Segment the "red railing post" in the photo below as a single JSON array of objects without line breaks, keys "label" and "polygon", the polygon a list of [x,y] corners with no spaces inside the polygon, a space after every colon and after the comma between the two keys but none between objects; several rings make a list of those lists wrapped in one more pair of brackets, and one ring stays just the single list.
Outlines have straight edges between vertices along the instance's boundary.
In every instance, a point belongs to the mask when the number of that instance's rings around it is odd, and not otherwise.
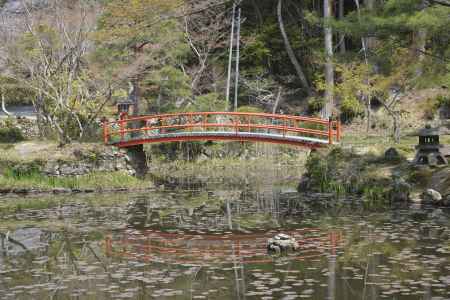
[{"label": "red railing post", "polygon": [[124,139],[125,133],[125,128],[126,130],[124,123],[125,125],[125,120],[127,117],[128,116],[127,113],[124,112],[120,114],[119,119],[119,126],[121,141],[125,140]]},{"label": "red railing post", "polygon": [[202,130],[205,131],[206,131],[206,123],[205,119],[207,119],[207,115],[203,115],[202,118]]},{"label": "red railing post", "polygon": [[333,143],[333,124],[332,119],[333,118],[329,117],[328,124],[328,141],[330,145]]},{"label": "red railing post", "polygon": [[108,144],[108,123],[106,117],[104,117],[102,118],[103,128],[103,135],[104,143],[107,144]]},{"label": "red railing post", "polygon": [[124,121],[122,120],[119,121],[120,127],[119,125],[120,131],[120,133],[121,141],[125,140],[124,139],[125,134],[124,129],[125,131]]},{"label": "red railing post", "polygon": [[340,142],[341,138],[341,123],[339,117],[337,121],[336,120],[336,124],[337,130],[336,128],[337,135],[336,133],[337,137],[337,141]]},{"label": "red railing post", "polygon": [[112,255],[112,240],[111,236],[106,236],[105,241],[105,252],[107,257],[113,256]]}]

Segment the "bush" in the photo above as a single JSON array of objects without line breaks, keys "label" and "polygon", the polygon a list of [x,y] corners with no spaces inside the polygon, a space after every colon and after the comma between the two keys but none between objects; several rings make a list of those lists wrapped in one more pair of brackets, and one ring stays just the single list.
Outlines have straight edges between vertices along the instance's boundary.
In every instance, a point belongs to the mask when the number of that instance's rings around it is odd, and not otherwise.
[{"label": "bush", "polygon": [[351,122],[354,118],[358,117],[362,117],[363,115],[364,110],[360,102],[354,97],[347,97],[342,101],[340,106],[341,114],[341,119],[345,122]]},{"label": "bush", "polygon": [[188,106],[187,111],[203,112],[218,111],[225,111],[227,107],[227,104],[224,99],[221,98],[219,94],[215,93],[210,93],[198,96],[197,95],[194,105]]},{"label": "bush", "polygon": [[428,185],[431,181],[432,175],[433,175],[433,171],[431,169],[427,168],[413,168],[410,172],[409,176],[408,181],[414,184],[419,185],[423,187],[428,186]]},{"label": "bush", "polygon": [[437,106],[440,108],[450,108],[450,95],[444,96],[445,95],[440,95],[436,97]]},{"label": "bush", "polygon": [[450,109],[450,96],[439,95],[436,97],[427,99],[423,105],[422,108],[424,112],[424,117],[429,120],[435,119],[434,118],[439,109],[443,108],[448,109]]},{"label": "bush", "polygon": [[22,132],[19,128],[7,126],[5,127],[0,128],[0,143],[12,143],[19,142],[25,140],[25,138]]},{"label": "bush", "polygon": [[325,102],[323,98],[319,98],[311,97],[313,98],[309,98],[308,103],[308,108],[307,106],[308,111],[310,114],[314,114],[319,112],[324,108],[325,104]]},{"label": "bush", "polygon": [[21,179],[22,178],[29,178],[40,175],[41,171],[42,163],[36,162],[32,162],[30,163],[25,163],[17,165],[14,166],[10,168],[5,172],[5,176],[9,178]]}]

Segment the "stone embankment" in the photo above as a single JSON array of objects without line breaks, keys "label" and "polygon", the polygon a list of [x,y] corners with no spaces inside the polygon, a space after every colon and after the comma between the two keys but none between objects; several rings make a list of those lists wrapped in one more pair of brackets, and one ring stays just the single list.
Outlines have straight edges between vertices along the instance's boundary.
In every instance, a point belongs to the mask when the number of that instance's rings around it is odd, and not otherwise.
[{"label": "stone embankment", "polygon": [[130,159],[126,152],[121,150],[113,150],[109,149],[109,151],[102,153],[84,153],[80,151],[75,151],[74,154],[79,159],[74,161],[54,160],[48,160],[40,171],[45,175],[50,176],[77,176],[86,175],[95,172],[108,172],[123,171],[133,176],[136,172],[130,162]]}]

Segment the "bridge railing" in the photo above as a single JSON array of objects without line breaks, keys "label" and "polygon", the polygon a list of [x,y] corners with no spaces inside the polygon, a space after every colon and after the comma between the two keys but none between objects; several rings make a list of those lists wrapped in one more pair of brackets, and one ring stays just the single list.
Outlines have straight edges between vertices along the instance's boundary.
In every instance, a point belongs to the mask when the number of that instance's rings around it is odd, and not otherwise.
[{"label": "bridge railing", "polygon": [[207,132],[212,133],[216,132],[241,134],[246,133],[275,134],[286,138],[293,137],[306,137],[319,139],[330,144],[340,141],[341,135],[341,129],[340,122],[336,121],[310,117],[259,113],[225,112],[188,112],[186,113],[167,114],[132,117],[111,122],[104,122],[104,142],[107,144],[118,144],[135,140],[142,140],[156,138],[161,135],[169,133],[192,133]]}]

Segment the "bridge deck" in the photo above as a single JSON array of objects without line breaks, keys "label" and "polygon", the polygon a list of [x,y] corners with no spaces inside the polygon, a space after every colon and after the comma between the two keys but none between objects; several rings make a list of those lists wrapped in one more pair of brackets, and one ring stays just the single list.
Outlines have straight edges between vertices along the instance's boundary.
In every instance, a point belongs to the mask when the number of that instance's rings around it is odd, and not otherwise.
[{"label": "bridge deck", "polygon": [[283,144],[302,145],[313,147],[319,147],[322,145],[329,145],[328,140],[309,137],[297,136],[284,136],[281,134],[261,133],[243,132],[236,133],[231,132],[178,132],[173,133],[167,133],[143,136],[142,135],[127,139],[123,141],[119,141],[111,143],[113,145],[119,145],[122,147],[126,147],[140,144],[151,143],[171,142],[176,141],[190,141],[213,140],[223,140],[246,141],[259,141]]}]

